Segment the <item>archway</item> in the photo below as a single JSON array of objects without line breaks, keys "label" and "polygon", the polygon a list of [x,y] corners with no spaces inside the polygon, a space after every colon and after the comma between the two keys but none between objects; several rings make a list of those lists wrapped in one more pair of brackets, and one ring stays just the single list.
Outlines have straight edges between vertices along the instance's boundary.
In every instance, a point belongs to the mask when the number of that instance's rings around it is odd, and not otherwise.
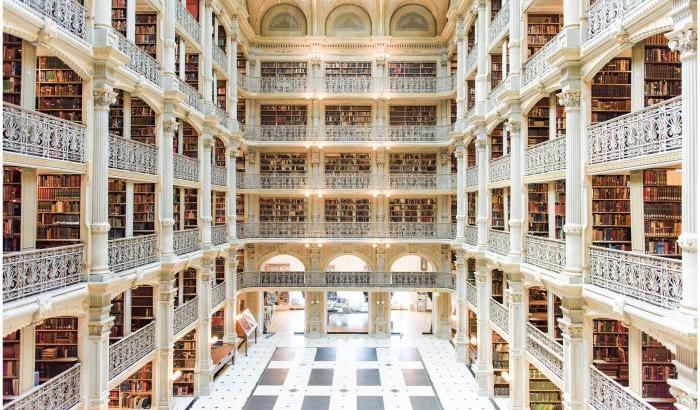
[{"label": "archway", "polygon": [[[339,290],[337,291],[329,291],[326,296],[327,322],[327,333],[369,333],[369,293],[365,291],[353,291]],[[354,275],[358,272],[368,272],[369,268],[366,262],[359,257],[354,255],[342,255],[335,258],[328,263],[326,275],[336,276],[343,275]]]},{"label": "archway", "polygon": [[[269,290],[264,292],[263,296],[265,315],[265,332],[272,333],[302,334],[304,332],[305,314],[305,292],[298,290]],[[263,262],[260,266],[261,272],[301,272],[305,271],[305,267],[302,261],[294,256],[286,254],[281,254],[272,257]]]},{"label": "archway", "polygon": [[[422,334],[432,334],[433,292],[401,291],[403,292],[392,292],[391,301],[391,313],[390,313],[392,329],[392,333],[400,333],[404,337],[416,337]],[[436,269],[433,263],[424,257],[417,255],[405,255],[395,260],[391,266],[390,272],[435,272]]]}]

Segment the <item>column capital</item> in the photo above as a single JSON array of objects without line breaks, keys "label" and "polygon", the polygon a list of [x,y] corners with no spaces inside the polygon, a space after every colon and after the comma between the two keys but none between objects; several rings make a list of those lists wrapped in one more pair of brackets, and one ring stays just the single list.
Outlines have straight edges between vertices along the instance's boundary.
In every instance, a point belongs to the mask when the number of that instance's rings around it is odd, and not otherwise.
[{"label": "column capital", "polygon": [[581,94],[581,90],[568,90],[570,91],[565,91],[561,93],[557,94],[558,103],[563,106],[567,109],[576,109],[580,108]]},{"label": "column capital", "polygon": [[163,132],[167,134],[173,134],[178,131],[179,125],[179,123],[176,118],[171,118],[163,120]]},{"label": "column capital", "polygon": [[506,121],[504,124],[504,130],[509,133],[512,137],[513,135],[518,136],[519,136],[520,131],[521,127],[521,123],[519,121],[515,121],[511,119],[511,120]]},{"label": "column capital", "polygon": [[88,335],[92,337],[104,337],[108,336],[114,323],[113,317],[110,317],[97,321],[90,322],[88,325]]},{"label": "column capital", "polygon": [[683,57],[697,53],[697,30],[694,28],[686,28],[666,35],[669,40],[668,46],[671,50],[680,52],[682,58]]},{"label": "column capital", "polygon": [[116,102],[117,97],[117,93],[111,89],[103,88],[95,89],[94,88],[93,93],[94,105],[96,109],[105,110],[109,110],[109,107]]}]

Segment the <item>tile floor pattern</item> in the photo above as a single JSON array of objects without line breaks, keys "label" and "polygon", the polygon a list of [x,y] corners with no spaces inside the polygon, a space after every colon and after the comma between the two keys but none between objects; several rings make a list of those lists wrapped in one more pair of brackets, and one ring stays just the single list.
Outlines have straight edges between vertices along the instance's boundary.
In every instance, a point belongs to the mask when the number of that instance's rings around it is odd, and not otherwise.
[{"label": "tile floor pattern", "polygon": [[380,339],[362,335],[334,335],[318,338],[307,338],[290,334],[276,334],[250,347],[248,356],[239,356],[234,366],[228,368],[215,381],[210,396],[201,398],[193,404],[192,409],[299,410],[372,410],[376,409],[397,410],[431,410],[435,409],[464,410],[490,410],[495,409],[487,398],[478,398],[476,382],[464,364],[456,363],[454,350],[448,341],[424,335],[407,341],[398,337]]}]

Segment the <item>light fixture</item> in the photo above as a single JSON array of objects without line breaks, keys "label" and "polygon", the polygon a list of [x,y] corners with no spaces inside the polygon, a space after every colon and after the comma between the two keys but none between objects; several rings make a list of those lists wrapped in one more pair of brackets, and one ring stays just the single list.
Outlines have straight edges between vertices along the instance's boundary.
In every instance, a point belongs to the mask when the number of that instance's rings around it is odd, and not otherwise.
[{"label": "light fixture", "polygon": [[318,248],[322,248],[323,246],[323,244],[322,243],[318,243],[317,246]]},{"label": "light fixture", "polygon": [[390,248],[391,244],[390,243],[386,243],[385,246],[385,248],[388,248],[386,249]]},{"label": "light fixture", "polygon": [[308,243],[306,243],[304,244],[305,248],[309,248],[310,246],[310,244]]},{"label": "light fixture", "polygon": [[317,195],[318,198],[322,198],[323,197],[323,193],[322,192],[318,192]]},{"label": "light fixture", "polygon": [[182,371],[180,370],[176,370],[171,376],[171,380],[174,381],[178,380],[182,375]]},{"label": "light fixture", "polygon": [[503,371],[501,374],[502,379],[507,382],[510,382],[510,376],[508,372],[507,371]]},{"label": "light fixture", "polygon": [[478,345],[477,344],[477,339],[476,337],[472,335],[469,340],[469,343],[474,346]]},{"label": "light fixture", "polygon": [[373,243],[372,246],[373,248],[377,248],[378,246],[378,244],[377,243]]},{"label": "light fixture", "polygon": [[212,344],[216,344],[219,340],[217,336],[213,336],[210,340],[211,345]]},{"label": "light fixture", "polygon": [[309,192],[305,192],[304,194],[305,198],[307,198],[311,195],[310,194]]}]

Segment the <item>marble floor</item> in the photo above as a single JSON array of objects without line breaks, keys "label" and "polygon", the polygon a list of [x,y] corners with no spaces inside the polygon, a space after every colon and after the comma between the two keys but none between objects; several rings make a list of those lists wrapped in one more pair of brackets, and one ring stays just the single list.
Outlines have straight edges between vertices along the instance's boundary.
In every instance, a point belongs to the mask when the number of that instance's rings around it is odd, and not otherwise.
[{"label": "marble floor", "polygon": [[[374,338],[366,335],[332,335],[316,338],[310,338],[290,332],[280,323],[275,334],[251,346],[247,356],[242,355],[215,380],[211,394],[194,402],[191,409],[300,410],[373,410],[377,409],[414,410],[452,409],[457,410],[494,409],[489,399],[477,397],[476,382],[464,364],[456,363],[454,351],[449,341],[428,335],[413,334],[409,337]],[[291,323],[298,316],[294,311],[289,317]],[[408,327],[417,330],[423,326]]]}]

